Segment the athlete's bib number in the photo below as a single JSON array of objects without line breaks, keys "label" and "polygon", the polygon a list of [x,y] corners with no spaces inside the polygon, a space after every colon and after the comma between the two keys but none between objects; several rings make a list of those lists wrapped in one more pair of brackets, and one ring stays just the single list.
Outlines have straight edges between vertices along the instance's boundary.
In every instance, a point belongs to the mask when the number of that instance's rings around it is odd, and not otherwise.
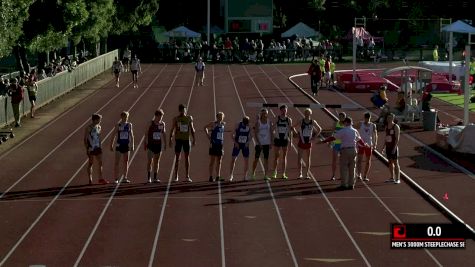
[{"label": "athlete's bib number", "polygon": [[247,142],[247,136],[239,136],[238,138],[238,142],[243,144]]},{"label": "athlete's bib number", "polygon": [[188,124],[180,124],[180,132],[188,132]]},{"label": "athlete's bib number", "polygon": [[283,126],[279,127],[278,128],[278,133],[281,134],[286,134],[287,132],[287,127],[281,127]]},{"label": "athlete's bib number", "polygon": [[304,129],[303,130],[303,136],[306,137],[310,137],[312,133],[312,129],[306,128]]},{"label": "athlete's bib number", "polygon": [[161,132],[153,132],[153,140],[161,140]]},{"label": "athlete's bib number", "polygon": [[219,140],[223,140],[224,138],[224,133],[222,132],[218,132],[216,137],[218,141]]},{"label": "athlete's bib number", "polygon": [[121,140],[127,140],[129,137],[129,133],[127,132],[120,132],[119,137]]}]

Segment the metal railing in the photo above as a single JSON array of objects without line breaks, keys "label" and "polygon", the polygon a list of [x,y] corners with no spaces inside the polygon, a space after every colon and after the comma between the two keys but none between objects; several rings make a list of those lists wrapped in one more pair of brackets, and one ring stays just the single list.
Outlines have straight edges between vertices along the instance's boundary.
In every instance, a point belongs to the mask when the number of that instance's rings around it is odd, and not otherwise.
[{"label": "metal railing", "polygon": [[[115,57],[118,57],[118,49],[110,52],[87,61],[79,65],[73,71],[63,71],[55,75],[56,76],[46,78],[38,82],[38,88],[36,106],[37,109],[47,104],[57,98],[70,91],[76,87],[90,80],[96,76],[106,71],[110,70]],[[13,113],[9,97],[0,96],[0,123],[6,125],[14,121]],[[25,89],[24,99],[20,105],[20,113],[22,117],[29,113],[31,105],[28,96],[27,90]]]}]

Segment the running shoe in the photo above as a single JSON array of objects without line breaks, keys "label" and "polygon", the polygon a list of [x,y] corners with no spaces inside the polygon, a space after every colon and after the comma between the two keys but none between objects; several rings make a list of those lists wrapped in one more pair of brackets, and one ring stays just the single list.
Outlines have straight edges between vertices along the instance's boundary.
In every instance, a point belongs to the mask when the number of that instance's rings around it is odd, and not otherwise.
[{"label": "running shoe", "polygon": [[224,181],[224,179],[223,179],[219,176],[218,175],[215,179],[215,181]]},{"label": "running shoe", "polygon": [[282,175],[282,179],[283,179],[287,180],[288,178],[288,177],[284,172]]},{"label": "running shoe", "polygon": [[384,182],[388,183],[394,183],[395,182],[394,178],[390,178]]},{"label": "running shoe", "polygon": [[264,180],[268,181],[271,180],[271,177],[267,175],[265,175],[264,178]]},{"label": "running shoe", "polygon": [[400,184],[400,179],[396,180],[394,180],[394,184]]},{"label": "running shoe", "polygon": [[89,177],[89,185],[92,185],[93,184],[93,180],[92,177]]},{"label": "running shoe", "polygon": [[300,175],[296,178],[299,179],[305,179],[305,178],[302,174],[298,174]]},{"label": "running shoe", "polygon": [[336,179],[334,175],[333,177],[331,177],[330,181],[331,179],[331,181],[335,181]]},{"label": "running shoe", "polygon": [[209,182],[213,182],[214,181],[212,176],[209,176]]},{"label": "running shoe", "polygon": [[[233,181],[234,178],[232,174],[229,178],[229,181]],[[245,178],[244,179],[245,181]]]},{"label": "running shoe", "polygon": [[148,176],[147,183],[152,183],[152,179],[149,177]]},{"label": "running shoe", "polygon": [[177,175],[174,180],[174,182],[178,182],[179,181],[179,177]]},{"label": "running shoe", "polygon": [[119,179],[117,179],[113,182],[116,184],[120,183],[119,182]]},{"label": "running shoe", "polygon": [[360,180],[362,180],[362,176],[361,175],[357,175],[357,178]]},{"label": "running shoe", "polygon": [[277,173],[275,170],[270,176],[270,178],[276,179],[277,177]]},{"label": "running shoe", "polygon": [[256,179],[255,174],[253,174],[250,176],[250,180],[254,181]]},{"label": "running shoe", "polygon": [[305,178],[306,179],[311,179],[311,177],[307,175]]},{"label": "running shoe", "polygon": [[192,181],[192,180],[188,175],[187,180],[187,181],[191,183]]},{"label": "running shoe", "polygon": [[130,180],[126,177],[124,178],[123,178],[122,182],[125,183],[130,183]]},{"label": "running shoe", "polygon": [[370,180],[368,177],[364,177],[363,181],[367,181],[366,182]]},{"label": "running shoe", "polygon": [[109,182],[107,180],[103,179],[99,179],[98,182],[100,184],[108,184]]},{"label": "running shoe", "polygon": [[161,182],[159,178],[155,178],[154,181],[156,183],[160,183]]}]

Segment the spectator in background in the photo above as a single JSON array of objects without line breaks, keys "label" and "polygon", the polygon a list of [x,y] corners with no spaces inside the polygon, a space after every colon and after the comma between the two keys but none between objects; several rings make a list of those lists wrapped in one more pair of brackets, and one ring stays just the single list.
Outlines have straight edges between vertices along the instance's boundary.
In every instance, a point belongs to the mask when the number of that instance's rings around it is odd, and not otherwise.
[{"label": "spectator in background", "polygon": [[4,80],[0,78],[0,96],[3,96],[7,94],[8,88],[8,80]]},{"label": "spectator in background", "polygon": [[37,98],[38,85],[37,84],[36,71],[32,70],[26,80],[26,86],[28,93],[29,100],[31,105],[30,106],[30,117],[33,118],[35,117],[35,109]]},{"label": "spectator in background", "polygon": [[16,78],[12,78],[10,81],[10,85],[9,87],[8,94],[11,98],[12,109],[14,114],[15,122],[15,127],[21,127],[20,116],[20,104],[23,100],[24,96],[24,91],[23,87],[18,84],[18,80]]},{"label": "spectator in background", "polygon": [[47,76],[45,72],[45,69],[41,69],[39,72],[38,76],[38,80],[42,80],[46,78],[47,78]]},{"label": "spectator in background", "polygon": [[435,45],[433,52],[433,59],[434,61],[438,61],[439,60],[438,49],[438,45]]},{"label": "spectator in background", "polygon": [[313,60],[307,72],[310,75],[311,79],[311,89],[314,96],[317,96],[320,83],[320,82],[322,75],[317,59]]}]

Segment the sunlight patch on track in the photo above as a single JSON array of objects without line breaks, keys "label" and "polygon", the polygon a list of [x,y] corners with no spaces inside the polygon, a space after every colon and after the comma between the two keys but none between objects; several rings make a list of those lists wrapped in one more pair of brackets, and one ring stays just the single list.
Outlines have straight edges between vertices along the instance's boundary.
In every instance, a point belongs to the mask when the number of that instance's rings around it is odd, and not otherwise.
[{"label": "sunlight patch on track", "polygon": [[355,233],[368,235],[381,236],[385,236],[390,235],[390,232],[357,232]]},{"label": "sunlight patch on track", "polygon": [[335,263],[344,262],[353,261],[356,259],[347,259],[329,258],[304,258],[305,260],[310,261],[315,261],[327,263]]}]

